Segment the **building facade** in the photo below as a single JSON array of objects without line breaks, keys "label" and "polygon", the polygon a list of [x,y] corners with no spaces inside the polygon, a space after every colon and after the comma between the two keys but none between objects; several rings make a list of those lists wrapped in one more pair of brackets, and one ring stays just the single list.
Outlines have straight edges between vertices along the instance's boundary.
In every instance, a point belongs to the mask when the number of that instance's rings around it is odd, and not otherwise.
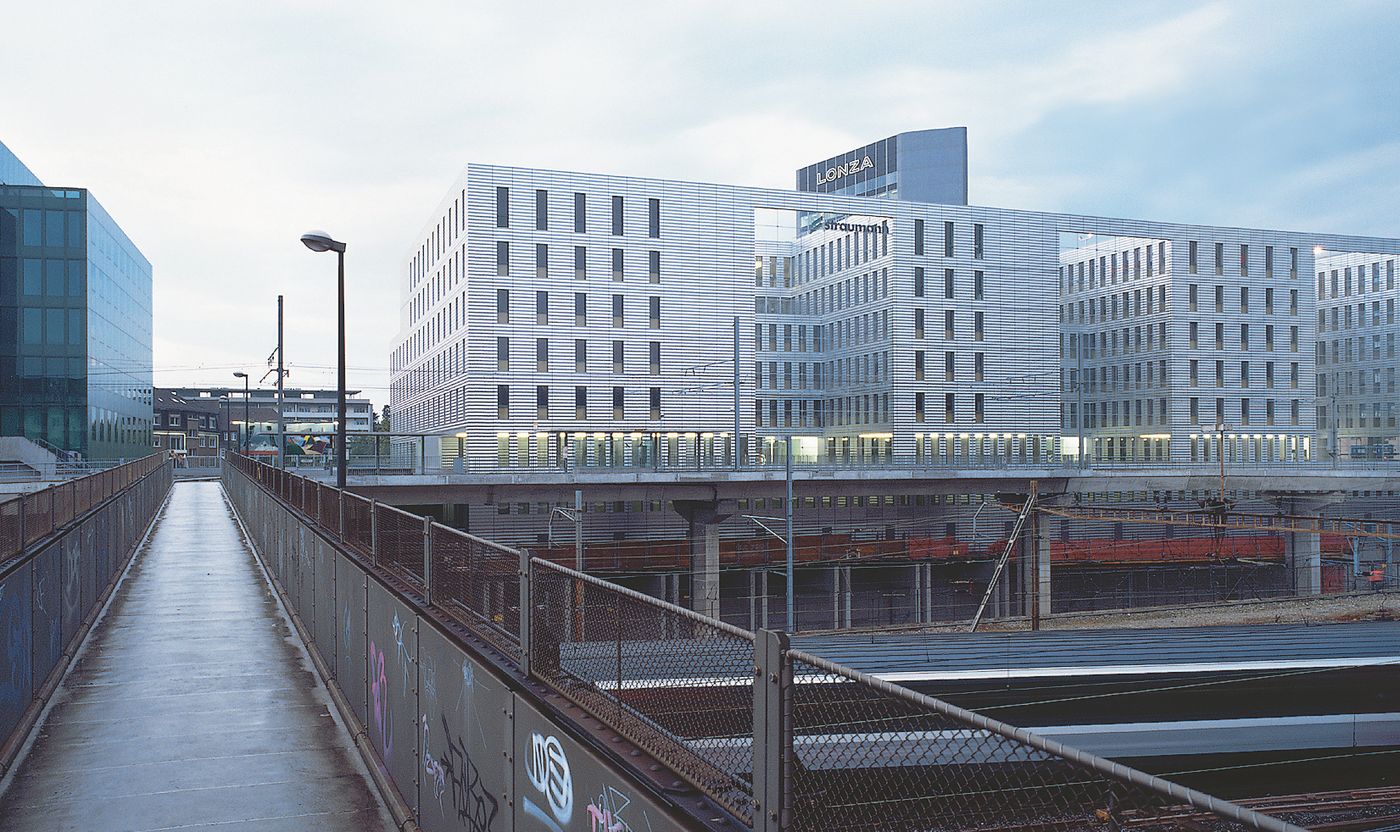
[{"label": "building facade", "polygon": [[1396,255],[1365,252],[1322,251],[1315,258],[1317,310],[1315,355],[1317,399],[1316,416],[1321,447],[1346,459],[1392,459],[1400,442],[1400,432],[1397,428],[1396,379],[1396,299]]},{"label": "building facade", "polygon": [[186,399],[170,390],[156,389],[154,399],[154,446],[178,456],[209,457],[220,455],[224,447],[224,438],[229,430],[227,409],[221,406],[222,401],[213,399]]},{"label": "building facade", "polygon": [[152,272],[150,263],[90,193],[84,189],[46,187],[11,153],[0,144],[0,435],[22,436],[94,459],[130,458],[147,453],[152,445]]},{"label": "building facade", "polygon": [[[338,407],[337,390],[285,388],[283,406],[284,432],[290,436],[311,435],[324,437],[335,433]],[[226,423],[232,435],[227,442],[238,443],[244,429],[244,388],[240,386],[224,387],[184,387],[165,389],[161,392],[200,406],[221,406],[227,409]],[[255,435],[275,434],[277,411],[277,390],[254,388],[248,391],[248,430]],[[347,432],[369,432],[374,430],[374,412],[369,399],[359,397],[359,390],[347,390]]]},{"label": "building facade", "polygon": [[917,202],[968,205],[968,152],[966,127],[954,127],[901,133],[796,170],[796,191],[879,197]]},{"label": "building facade", "polygon": [[791,436],[797,461],[878,462],[896,458],[929,464],[976,465],[1028,462],[1211,460],[1306,461],[1315,458],[1316,296],[1312,279],[1317,251],[1400,253],[1400,240],[1202,226],[917,202],[899,189],[865,197],[470,164],[440,206],[404,271],[400,338],[391,358],[394,431],[460,436],[467,464],[478,468],[655,465],[678,466],[779,461]]}]

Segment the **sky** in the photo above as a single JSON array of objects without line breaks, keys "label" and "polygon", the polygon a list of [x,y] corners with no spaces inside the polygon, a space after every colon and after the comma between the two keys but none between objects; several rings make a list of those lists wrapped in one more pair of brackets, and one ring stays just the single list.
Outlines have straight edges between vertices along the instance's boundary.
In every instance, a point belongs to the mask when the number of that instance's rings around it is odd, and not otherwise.
[{"label": "sky", "polygon": [[276,295],[286,295],[288,384],[307,387],[335,385],[335,269],[333,256],[311,254],[297,240],[303,231],[323,228],[347,243],[348,380],[380,406],[388,402],[388,357],[398,329],[399,287],[406,257],[462,165],[480,162],[791,188],[795,168],[901,131],[960,125],[969,128],[971,204],[1214,224],[1400,237],[1400,3],[1365,0],[1318,2],[844,2],[503,3],[286,0],[279,2],[5,2],[5,83],[0,84],[0,137],[47,185],[88,187],[154,264],[154,378],[157,386],[229,384],[236,369],[260,376],[275,345]]}]

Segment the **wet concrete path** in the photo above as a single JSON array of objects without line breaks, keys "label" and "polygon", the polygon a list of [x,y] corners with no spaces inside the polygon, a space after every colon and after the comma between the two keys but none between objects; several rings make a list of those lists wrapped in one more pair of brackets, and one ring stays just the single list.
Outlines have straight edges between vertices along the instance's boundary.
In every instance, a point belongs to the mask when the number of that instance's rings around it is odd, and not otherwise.
[{"label": "wet concrete path", "polygon": [[238,528],[217,482],[177,482],[151,537],[58,693],[33,745],[0,795],[0,830],[155,830],[159,829],[278,830],[380,830],[393,829],[328,698]]}]

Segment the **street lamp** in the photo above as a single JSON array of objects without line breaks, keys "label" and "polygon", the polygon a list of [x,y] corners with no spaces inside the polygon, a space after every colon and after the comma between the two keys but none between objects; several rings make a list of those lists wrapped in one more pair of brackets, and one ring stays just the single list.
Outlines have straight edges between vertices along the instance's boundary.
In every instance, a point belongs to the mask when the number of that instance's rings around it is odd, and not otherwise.
[{"label": "street lamp", "polygon": [[233,372],[234,377],[243,379],[245,384],[245,395],[244,399],[245,405],[245,416],[243,424],[243,429],[242,444],[244,453],[248,454],[250,438],[249,417],[249,375],[243,372]]},{"label": "street lamp", "polygon": [[347,446],[346,441],[347,416],[346,395],[345,318],[344,254],[347,244],[335,240],[323,231],[309,231],[301,236],[301,242],[309,249],[315,252],[335,251],[338,259],[338,390],[336,444],[337,488],[344,490],[346,486]]}]

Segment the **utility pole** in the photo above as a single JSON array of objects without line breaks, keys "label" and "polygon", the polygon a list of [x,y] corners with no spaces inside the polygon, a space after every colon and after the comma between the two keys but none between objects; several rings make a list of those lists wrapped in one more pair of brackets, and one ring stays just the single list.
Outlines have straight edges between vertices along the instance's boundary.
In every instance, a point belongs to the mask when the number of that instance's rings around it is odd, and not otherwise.
[{"label": "utility pole", "polygon": [[785,564],[787,585],[786,604],[787,632],[791,633],[795,631],[795,608],[794,599],[795,593],[794,578],[794,529],[793,482],[792,461],[793,445],[791,433],[786,437],[786,457],[785,476],[786,484],[785,507],[786,522],[785,537]]},{"label": "utility pole", "polygon": [[277,298],[277,456],[279,468],[285,469],[284,397],[284,379],[285,373],[284,350],[284,297],[279,294]]}]

